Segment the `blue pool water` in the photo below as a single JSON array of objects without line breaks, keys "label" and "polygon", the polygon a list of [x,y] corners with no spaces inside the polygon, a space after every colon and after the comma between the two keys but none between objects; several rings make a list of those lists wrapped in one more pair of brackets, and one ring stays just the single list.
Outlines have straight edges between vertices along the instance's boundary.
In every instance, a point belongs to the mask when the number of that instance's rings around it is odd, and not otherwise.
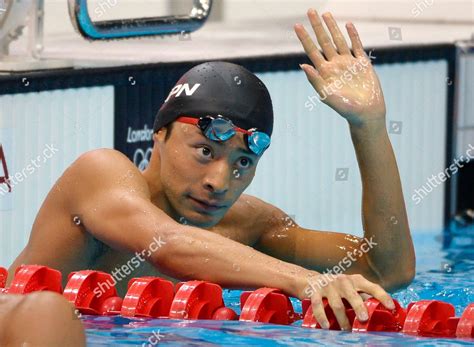
[{"label": "blue pool water", "polygon": [[[295,323],[291,326],[285,326],[269,324],[203,320],[193,321],[158,319],[126,319],[122,317],[104,317],[82,316],[86,329],[88,346],[127,346],[131,345],[146,346],[162,345],[171,346],[248,346],[253,345],[266,346],[355,345],[370,345],[374,346],[387,345],[438,345],[442,346],[463,345],[474,345],[474,339],[438,339],[410,337],[399,333],[357,333],[301,328],[301,321]],[[414,240],[417,257],[417,275],[415,280],[409,287],[392,295],[405,307],[411,302],[424,299],[434,299],[452,303],[455,307],[459,316],[467,305],[474,302],[474,228],[458,230],[454,238],[442,238],[439,232],[435,238],[434,233],[415,233]],[[240,291],[232,290],[224,290],[224,298],[226,305],[240,312],[239,303]],[[298,300],[293,300],[294,308],[301,313],[301,306]]]}]

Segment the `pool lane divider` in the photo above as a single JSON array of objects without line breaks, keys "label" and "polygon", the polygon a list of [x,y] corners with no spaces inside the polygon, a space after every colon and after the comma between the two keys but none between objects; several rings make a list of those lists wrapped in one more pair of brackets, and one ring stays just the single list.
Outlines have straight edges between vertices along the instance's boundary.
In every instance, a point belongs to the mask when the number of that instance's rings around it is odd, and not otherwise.
[{"label": "pool lane divider", "polygon": [[4,288],[5,287],[8,274],[8,271],[4,268],[0,267],[0,290]]},{"label": "pool lane divider", "polygon": [[[112,275],[104,272],[92,270],[77,271],[69,274],[66,287],[62,290],[62,276],[59,271],[40,265],[21,265],[16,271],[10,287],[4,289],[8,272],[0,266],[0,293],[13,294],[26,294],[36,291],[53,291],[61,294],[83,314],[96,315],[121,315],[125,317],[137,317],[183,319],[235,320],[288,325],[303,318],[302,327],[322,329],[314,318],[310,300],[306,299],[302,301],[303,314],[295,312],[289,297],[276,288],[260,288],[254,291],[242,292],[240,299],[241,313],[240,317],[230,307],[225,307],[220,286],[206,281],[189,281],[176,284],[161,278],[148,276],[129,280],[127,293],[124,298],[118,296]],[[474,338],[474,303],[469,304],[460,317],[456,317],[454,306],[445,302],[434,300],[424,300],[410,303],[405,310],[395,299],[395,310],[386,309],[375,297],[364,301],[370,317],[366,322],[359,321],[347,300],[343,299],[347,315],[353,332],[368,332],[372,331],[399,332],[416,336]],[[327,299],[323,299],[324,309],[330,324],[330,330],[341,330]]]}]

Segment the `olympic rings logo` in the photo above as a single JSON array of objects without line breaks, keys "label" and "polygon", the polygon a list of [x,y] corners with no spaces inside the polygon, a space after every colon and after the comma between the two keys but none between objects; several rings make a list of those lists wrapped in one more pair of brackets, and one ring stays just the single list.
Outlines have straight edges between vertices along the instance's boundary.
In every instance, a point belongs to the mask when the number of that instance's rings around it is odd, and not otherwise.
[{"label": "olympic rings logo", "polygon": [[150,147],[145,151],[139,147],[135,152],[133,156],[133,161],[134,163],[139,169],[141,171],[145,170],[149,164],[149,162],[151,158],[152,151],[152,147]]}]

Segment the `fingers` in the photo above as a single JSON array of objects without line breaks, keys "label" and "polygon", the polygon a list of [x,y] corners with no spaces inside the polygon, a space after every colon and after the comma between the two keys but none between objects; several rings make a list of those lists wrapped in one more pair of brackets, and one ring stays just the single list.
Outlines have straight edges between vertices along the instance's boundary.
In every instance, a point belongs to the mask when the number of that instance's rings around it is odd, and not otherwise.
[{"label": "fingers", "polygon": [[342,297],[346,299],[354,310],[359,321],[363,322],[368,319],[368,312],[363,300],[361,296],[355,289],[353,283],[348,279],[343,285],[344,290],[344,294]]},{"label": "fingers", "polygon": [[320,325],[325,329],[329,329],[329,323],[324,308],[323,297],[328,298],[328,303],[334,314],[341,329],[344,330],[351,330],[352,328],[346,313],[346,307],[343,300],[344,298],[354,310],[358,320],[362,322],[367,321],[369,317],[367,308],[362,297],[363,293],[359,294],[359,291],[367,293],[379,300],[385,307],[391,310],[395,309],[395,305],[389,294],[380,286],[367,280],[361,275],[342,275],[337,276],[320,291],[313,292],[311,296],[311,303],[314,316]]},{"label": "fingers", "polygon": [[350,38],[353,52],[355,57],[365,57],[365,52],[363,48],[363,46],[358,33],[353,23],[350,22],[346,24],[346,28]]},{"label": "fingers", "polygon": [[351,326],[349,321],[347,317],[345,307],[341,297],[335,290],[332,290],[328,295],[328,302],[332,310],[335,315],[338,322],[342,330],[351,330]]},{"label": "fingers", "polygon": [[[331,13],[325,13],[322,17],[331,35],[332,41],[327,33],[316,10],[312,9],[308,10],[307,14],[318,41],[327,60],[331,60],[335,56],[339,54],[344,55],[351,55],[351,49],[348,45],[334,18]],[[295,32],[303,45],[307,54],[315,65],[319,67],[322,62],[324,62],[324,58],[321,54],[309,35],[300,23],[295,26]],[[365,54],[361,40],[353,23],[350,22],[345,25],[351,41],[352,50],[355,57],[364,57]]]},{"label": "fingers", "polygon": [[300,24],[295,24],[294,29],[298,38],[303,46],[305,52],[310,59],[318,69],[325,60],[325,59],[320,52],[318,48],[314,43],[312,39],[304,27]]},{"label": "fingers", "polygon": [[300,64],[301,68],[302,68],[306,75],[308,80],[321,97],[323,97],[323,94],[324,80],[321,76],[318,71],[311,66],[306,64]]},{"label": "fingers", "polygon": [[379,285],[371,282],[366,279],[360,275],[355,275],[351,277],[354,284],[355,289],[358,291],[362,291],[371,295],[381,302],[386,308],[391,309],[395,309],[395,305],[392,299],[388,293]]},{"label": "fingers", "polygon": [[311,302],[313,313],[314,316],[323,329],[329,329],[329,322],[326,315],[323,304],[322,297],[319,292],[314,292],[312,296],[311,297]]},{"label": "fingers", "polygon": [[331,59],[338,54],[331,40],[327,34],[317,13],[314,9],[309,9],[307,14],[310,21],[312,27],[316,35],[318,43],[319,43],[327,60]]},{"label": "fingers", "polygon": [[339,53],[340,54],[347,55],[351,55],[351,52],[347,44],[345,39],[342,34],[338,26],[331,13],[325,13],[324,15],[323,13],[323,18],[331,34],[333,40],[336,46]]}]

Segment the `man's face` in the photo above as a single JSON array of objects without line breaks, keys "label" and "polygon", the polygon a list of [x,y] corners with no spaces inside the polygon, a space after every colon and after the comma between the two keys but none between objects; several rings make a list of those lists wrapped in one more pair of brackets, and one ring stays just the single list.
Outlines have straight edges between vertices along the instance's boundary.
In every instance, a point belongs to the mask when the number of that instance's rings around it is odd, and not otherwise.
[{"label": "man's face", "polygon": [[196,125],[174,122],[171,134],[167,141],[160,144],[161,177],[162,189],[171,206],[178,214],[182,222],[201,227],[211,227],[218,223],[229,209],[251,182],[254,176],[259,157],[250,152],[244,141],[243,133],[238,132],[230,139],[224,142],[218,142],[207,139]]}]

